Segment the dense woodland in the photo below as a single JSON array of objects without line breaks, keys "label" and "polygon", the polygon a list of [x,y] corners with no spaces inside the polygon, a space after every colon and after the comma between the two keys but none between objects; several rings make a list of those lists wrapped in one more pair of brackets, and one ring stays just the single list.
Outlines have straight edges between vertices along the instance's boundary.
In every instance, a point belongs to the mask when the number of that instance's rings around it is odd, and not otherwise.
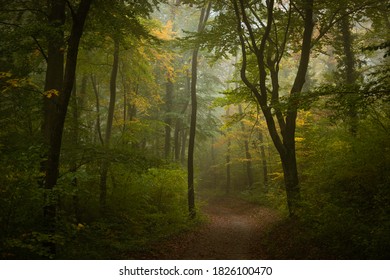
[{"label": "dense woodland", "polygon": [[376,0],[182,0],[26,0],[16,1],[0,0],[0,259],[104,259],[137,258],[137,252],[146,252],[157,243],[208,222],[201,209],[209,196],[233,196],[274,209],[284,218],[270,229],[263,242],[274,258],[291,258],[388,259],[390,255],[390,35],[389,2]]}]

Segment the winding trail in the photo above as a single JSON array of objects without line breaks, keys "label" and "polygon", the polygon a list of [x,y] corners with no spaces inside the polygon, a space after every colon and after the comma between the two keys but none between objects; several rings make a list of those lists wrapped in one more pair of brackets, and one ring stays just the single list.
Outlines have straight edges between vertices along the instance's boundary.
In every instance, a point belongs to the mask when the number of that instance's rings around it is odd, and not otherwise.
[{"label": "winding trail", "polygon": [[147,257],[151,259],[171,259],[224,260],[235,259],[239,260],[262,259],[268,259],[265,251],[261,244],[262,237],[269,227],[281,219],[274,210],[256,205],[237,198],[227,197],[219,197],[210,199],[202,210],[208,218],[208,222],[203,225],[194,231],[185,233],[165,242],[157,247],[152,256]]}]

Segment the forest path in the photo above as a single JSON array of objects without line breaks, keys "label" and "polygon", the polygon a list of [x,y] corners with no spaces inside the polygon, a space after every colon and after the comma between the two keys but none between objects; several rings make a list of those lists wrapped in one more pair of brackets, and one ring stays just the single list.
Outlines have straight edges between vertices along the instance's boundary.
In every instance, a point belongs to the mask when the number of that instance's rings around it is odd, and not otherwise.
[{"label": "forest path", "polygon": [[229,197],[215,197],[207,201],[207,205],[202,208],[202,212],[207,216],[208,221],[198,229],[177,236],[172,240],[168,240],[158,246],[151,257],[153,259],[190,259],[217,260],[240,259],[244,260],[257,259],[268,259],[265,251],[261,244],[262,237],[269,227],[279,221],[280,219],[276,211],[269,208],[260,206],[237,198]]}]

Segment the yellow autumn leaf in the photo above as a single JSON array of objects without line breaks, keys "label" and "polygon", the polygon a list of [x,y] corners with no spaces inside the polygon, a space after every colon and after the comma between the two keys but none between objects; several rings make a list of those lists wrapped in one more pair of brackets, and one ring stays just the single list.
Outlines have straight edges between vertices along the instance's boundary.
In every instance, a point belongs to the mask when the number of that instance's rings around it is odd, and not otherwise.
[{"label": "yellow autumn leaf", "polygon": [[59,96],[59,91],[55,89],[50,89],[52,90],[45,91],[43,94],[44,96],[48,98],[52,98],[54,96]]},{"label": "yellow autumn leaf", "polygon": [[6,81],[9,85],[10,87],[17,88],[20,84],[20,80],[16,79],[11,79]]},{"label": "yellow autumn leaf", "polygon": [[173,30],[173,22],[170,20],[168,20],[167,24],[161,28],[152,30],[152,34],[156,37],[161,40],[167,41],[172,40],[175,35],[176,35],[174,31]]},{"label": "yellow autumn leaf", "polygon": [[0,72],[0,79],[7,78],[11,77],[13,75],[9,72]]}]

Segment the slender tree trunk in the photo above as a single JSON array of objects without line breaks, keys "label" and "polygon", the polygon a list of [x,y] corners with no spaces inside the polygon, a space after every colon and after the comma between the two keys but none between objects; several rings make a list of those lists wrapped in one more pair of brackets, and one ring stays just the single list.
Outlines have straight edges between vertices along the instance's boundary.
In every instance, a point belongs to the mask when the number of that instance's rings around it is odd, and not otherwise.
[{"label": "slender tree trunk", "polygon": [[181,147],[180,136],[180,132],[183,126],[182,121],[182,120],[180,117],[176,119],[176,121],[174,135],[174,160],[177,162],[179,162],[180,158],[180,151]]},{"label": "slender tree trunk", "polygon": [[[100,113],[100,104],[99,89],[97,84],[96,79],[92,74],[91,77],[91,81],[93,89],[95,95],[96,105],[96,133],[94,133],[94,135],[98,134],[98,137],[101,145],[103,146],[104,144],[104,142],[101,130]],[[95,144],[95,139],[94,142]]]},{"label": "slender tree trunk", "polygon": [[216,189],[217,185],[217,179],[216,164],[216,158],[214,145],[215,143],[215,139],[216,138],[212,137],[211,142],[211,162],[211,167],[212,185],[213,185],[212,188],[215,189]]},{"label": "slender tree trunk", "polygon": [[128,98],[128,85],[124,75],[123,71],[124,70],[120,71],[121,77],[121,81],[123,92],[123,116],[122,135],[122,144],[125,144],[124,134],[125,134],[127,126],[128,115],[128,111],[130,111],[128,107],[130,107],[129,101]]},{"label": "slender tree trunk", "polygon": [[[75,84],[75,89],[73,97],[74,97],[73,104],[73,124],[74,126],[73,141],[76,146],[79,146],[80,139],[79,132],[80,120],[82,116],[82,110],[84,106],[86,95],[87,82],[88,78],[86,75],[83,75],[81,81],[80,89],[81,90],[77,91],[77,87]],[[78,179],[75,174],[72,180],[72,185],[74,188],[74,193],[72,198],[73,202],[73,209],[75,217],[77,222],[81,220],[81,216],[79,198],[79,192]],[[72,172],[77,172],[77,166],[75,162],[71,166]]]},{"label": "slender tree trunk", "polygon": [[266,155],[265,151],[264,142],[264,138],[263,134],[261,130],[259,130],[258,137],[260,144],[260,154],[262,163],[263,177],[263,184],[265,189],[267,189],[268,181],[268,172]]},{"label": "slender tree trunk", "polygon": [[[79,144],[79,111],[77,97],[78,99],[77,86],[75,79],[74,87],[71,98],[72,119],[71,140],[72,146],[77,149]],[[78,179],[76,174],[78,166],[76,161],[72,161],[69,172],[70,171],[73,175],[71,183],[73,190],[72,201],[73,199],[73,208],[76,221],[79,221],[79,211],[78,188]]]},{"label": "slender tree trunk", "polygon": [[116,90],[117,84],[117,78],[119,63],[119,41],[118,39],[114,39],[114,45],[113,62],[110,80],[110,97],[108,114],[107,119],[107,124],[105,134],[105,146],[108,148],[110,145],[114,117],[116,98],[117,88]]},{"label": "slender tree trunk", "polygon": [[82,111],[85,105],[85,101],[87,96],[87,88],[88,76],[84,74],[81,79],[80,94],[78,95],[77,102],[79,114],[78,112],[78,115],[80,119],[82,116]]},{"label": "slender tree trunk", "polygon": [[188,152],[188,162],[187,166],[188,170],[188,205],[190,218],[195,218],[196,214],[195,205],[194,178],[194,153],[195,141],[197,110],[196,81],[197,83],[197,60],[199,48],[197,46],[193,52],[192,61],[192,68],[191,91],[191,116],[189,137]]},{"label": "slender tree trunk", "polygon": [[[254,179],[253,181],[252,161],[252,157],[249,148],[249,142],[245,134],[246,131],[245,126],[245,125],[242,121],[241,123],[241,131],[242,131],[245,138],[244,143],[245,153],[245,157],[246,159],[245,164],[247,176],[247,185],[249,188],[252,187]],[[239,113],[242,114],[243,113],[241,104],[239,104],[238,109],[239,109]]]},{"label": "slender tree trunk", "polygon": [[[350,20],[348,16],[344,16],[340,23],[341,39],[343,47],[343,66],[345,66],[344,75],[343,79],[346,84],[350,86],[356,83],[357,78],[356,65],[356,61],[355,54],[353,48],[353,37],[351,31],[351,27]],[[349,103],[348,112],[349,130],[352,135],[356,136],[358,127],[357,111],[357,107],[356,103],[353,99],[353,94]]]},{"label": "slender tree trunk", "polygon": [[226,194],[229,194],[231,189],[231,161],[230,157],[231,149],[231,140],[229,136],[228,138],[226,156],[226,185],[225,190]]},{"label": "slender tree trunk", "polygon": [[[196,90],[197,84],[197,63],[199,48],[199,44],[197,44],[194,49],[192,54],[191,81],[191,112],[190,131],[189,135],[188,156],[188,166],[187,164],[188,172],[188,205],[190,218],[195,218],[196,214],[195,205],[194,176],[194,153],[195,141],[197,110],[197,94]],[[211,6],[211,1],[206,8],[202,8],[198,26],[198,33],[204,30],[210,12]]]},{"label": "slender tree trunk", "polygon": [[182,119],[179,118],[178,121],[180,125],[178,136],[181,139],[178,139],[179,145],[176,149],[179,154],[177,160],[180,161],[181,165],[185,167],[185,155],[187,135],[187,120],[186,120],[188,116],[186,112],[187,112],[187,109],[190,102],[191,94],[191,78],[189,74],[189,70],[187,70],[186,85],[185,93],[189,96],[187,96],[187,101],[184,105],[181,112]]},{"label": "slender tree trunk", "polygon": [[166,98],[165,103],[166,107],[165,128],[165,137],[164,156],[166,160],[170,159],[171,155],[171,141],[172,121],[172,117],[171,117],[173,101],[173,97],[174,85],[171,77],[167,77],[166,90]]},{"label": "slender tree trunk", "polygon": [[246,139],[244,142],[245,153],[246,159],[245,168],[246,166],[247,180],[247,185],[250,189],[251,188],[253,184],[253,180],[252,161],[252,157],[249,148],[249,141]]},{"label": "slender tree trunk", "polygon": [[[110,97],[108,114],[107,119],[107,123],[104,140],[104,146],[107,154],[109,152],[112,129],[115,109],[116,95],[116,86],[119,62],[119,40],[114,38],[114,44],[113,63],[110,80]],[[105,215],[106,211],[107,195],[107,177],[110,161],[105,157],[102,162],[100,174],[100,209],[101,215]]]},{"label": "slender tree trunk", "polygon": [[[227,145],[225,158],[226,172],[226,178],[225,193],[228,194],[230,193],[231,187],[231,160],[230,156],[231,152],[231,143],[230,132],[230,128],[228,128],[227,135]],[[230,106],[228,106],[226,110],[226,118],[227,120],[230,114]]]},{"label": "slender tree trunk", "polygon": [[[129,100],[128,109],[128,113],[127,113],[129,122],[130,121],[133,121],[137,116],[137,109],[136,104],[131,102],[131,100]],[[140,78],[140,74],[138,73],[135,85],[134,86],[134,94],[135,98],[138,96],[139,92]]]},{"label": "slender tree trunk", "polygon": [[180,161],[182,166],[185,166],[186,163],[185,158],[186,154],[186,150],[187,146],[186,147],[188,135],[188,129],[185,127],[183,127],[181,135],[181,146],[180,157]]},{"label": "slender tree trunk", "polygon": [[[180,140],[180,134],[185,134],[185,129],[184,125],[183,120],[186,114],[187,109],[189,104],[190,99],[186,97],[187,99],[184,104],[181,110],[180,115],[176,120],[175,131],[174,135],[175,151],[175,161],[179,162],[180,160],[180,152],[182,149],[182,144]],[[189,76],[187,76],[185,93],[189,98],[190,94],[190,80]]]},{"label": "slender tree trunk", "polygon": [[346,67],[345,71],[345,75],[344,79],[347,84],[354,84],[357,78],[356,67],[356,60],[353,48],[353,36],[351,32],[351,27],[350,20],[348,16],[344,16],[341,21],[340,26],[341,31],[342,35],[343,51],[345,55],[344,62],[345,67]]}]

